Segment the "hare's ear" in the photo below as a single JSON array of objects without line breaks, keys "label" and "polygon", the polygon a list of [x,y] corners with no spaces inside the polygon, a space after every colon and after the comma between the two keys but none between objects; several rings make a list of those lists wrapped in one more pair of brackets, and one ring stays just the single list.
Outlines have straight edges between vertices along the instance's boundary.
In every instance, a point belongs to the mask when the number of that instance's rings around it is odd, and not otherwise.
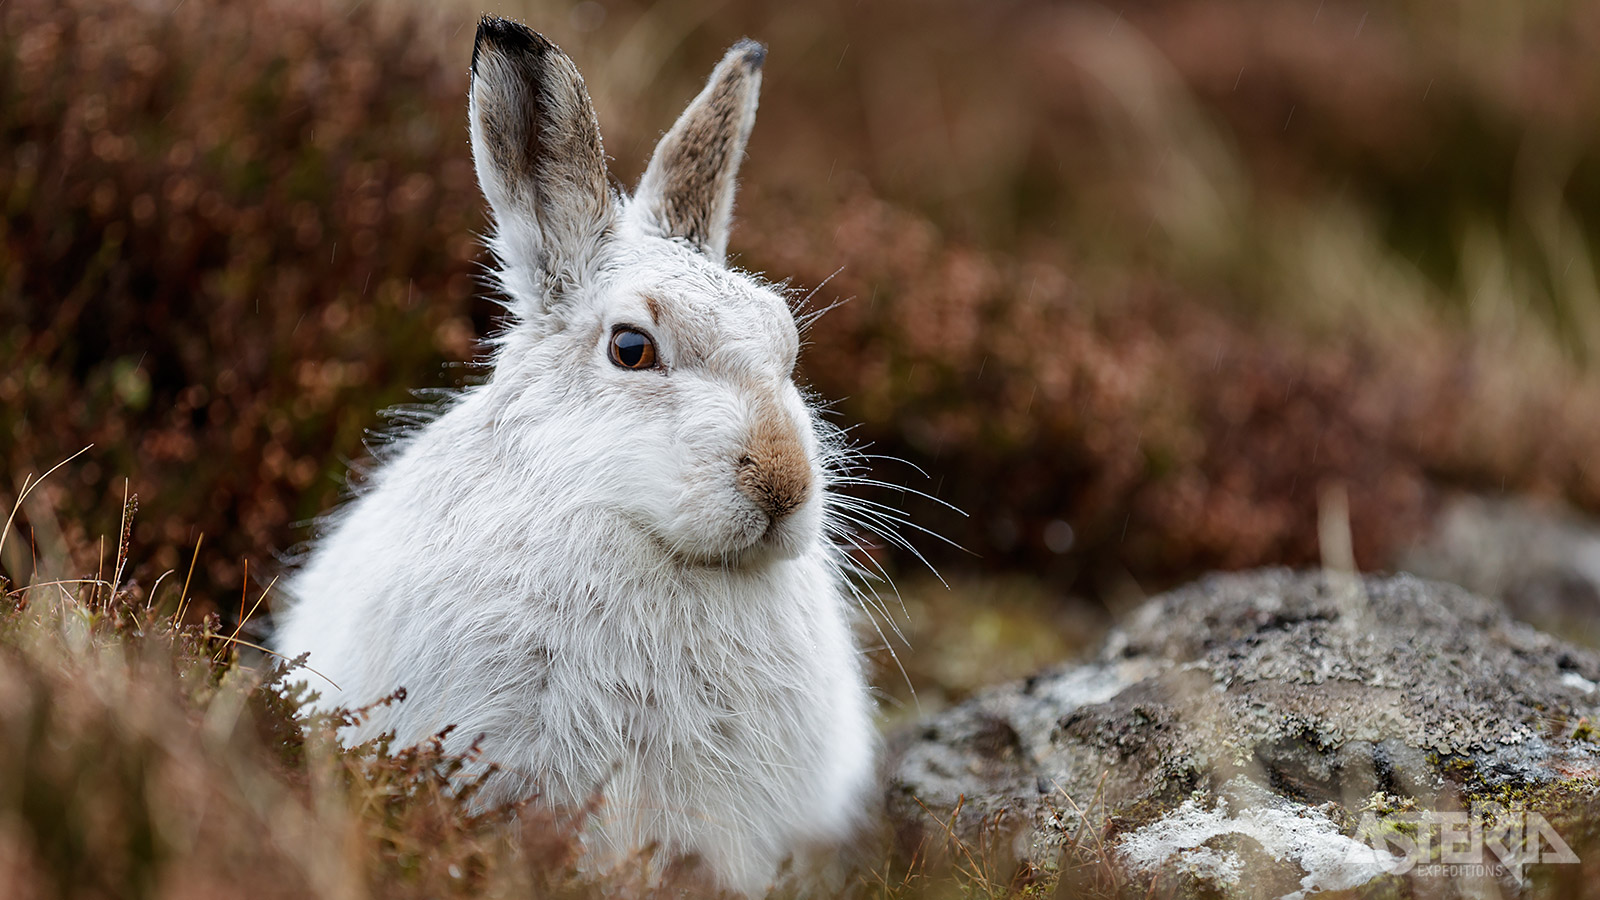
[{"label": "hare's ear", "polygon": [[645,214],[648,225],[662,235],[686,239],[718,264],[725,258],[738,171],[755,118],[765,47],[746,38],[733,46],[719,63],[702,92],[693,100],[670,131],[662,138],[641,180],[636,197]]},{"label": "hare's ear", "polygon": [[521,299],[536,306],[525,313],[549,312],[564,291],[583,281],[598,258],[600,247],[612,231],[616,205],[609,183],[596,116],[583,79],[571,60],[550,41],[516,22],[485,15],[478,28],[472,62],[469,108],[472,150],[478,179],[495,217],[494,252],[508,268],[508,280],[539,295]]}]

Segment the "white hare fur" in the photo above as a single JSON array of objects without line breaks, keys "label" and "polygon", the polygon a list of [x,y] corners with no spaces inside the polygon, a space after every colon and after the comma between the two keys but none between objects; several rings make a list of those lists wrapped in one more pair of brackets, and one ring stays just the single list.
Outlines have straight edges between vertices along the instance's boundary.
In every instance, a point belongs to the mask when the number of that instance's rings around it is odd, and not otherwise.
[{"label": "white hare fur", "polygon": [[[634,198],[621,197],[609,184],[591,102],[576,68],[554,45],[516,23],[486,17],[479,28],[469,106],[475,167],[497,225],[490,242],[514,316],[497,343],[492,376],[411,435],[341,514],[291,581],[275,644],[286,657],[305,654],[323,705],[363,705],[405,687],[405,701],[376,709],[347,741],[393,730],[402,744],[422,740],[454,724],[447,746],[462,751],[481,735],[483,758],[501,767],[488,786],[494,800],[529,797],[575,807],[600,799],[586,837],[598,866],[653,845],[658,859],[697,855],[721,886],[746,893],[764,891],[789,853],[842,840],[858,822],[873,769],[876,739],[840,553],[825,537],[830,459],[839,443],[791,381],[799,340],[793,314],[773,287],[723,265],[736,173],[753,120],[764,50],[750,41],[735,45],[658,148]],[[609,342],[623,326],[652,336],[659,366],[630,371],[612,360]]]}]

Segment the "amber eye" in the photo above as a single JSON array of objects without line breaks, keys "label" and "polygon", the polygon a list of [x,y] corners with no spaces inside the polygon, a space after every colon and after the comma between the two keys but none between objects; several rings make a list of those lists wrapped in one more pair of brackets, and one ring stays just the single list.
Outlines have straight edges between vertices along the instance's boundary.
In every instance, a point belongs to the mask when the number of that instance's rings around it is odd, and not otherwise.
[{"label": "amber eye", "polygon": [[653,368],[656,364],[656,352],[654,342],[647,334],[631,329],[619,329],[613,334],[610,345],[610,357],[613,363],[627,369],[640,370]]}]

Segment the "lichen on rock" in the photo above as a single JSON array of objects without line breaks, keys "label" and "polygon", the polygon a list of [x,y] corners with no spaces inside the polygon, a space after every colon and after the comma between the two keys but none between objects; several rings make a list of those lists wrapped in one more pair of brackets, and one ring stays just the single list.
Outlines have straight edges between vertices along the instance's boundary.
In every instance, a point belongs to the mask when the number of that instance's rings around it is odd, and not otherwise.
[{"label": "lichen on rock", "polygon": [[[1464,810],[1479,802],[1542,796],[1555,784],[1563,797],[1593,804],[1600,791],[1600,750],[1587,724],[1600,716],[1600,654],[1561,642],[1511,618],[1498,605],[1452,585],[1401,575],[1385,577],[1268,570],[1211,577],[1148,601],[1108,637],[1097,658],[989,690],[918,725],[897,739],[887,806],[908,841],[946,836],[1007,849],[1021,865],[1051,869],[1066,848],[1092,834],[1128,872],[1204,883],[1204,892],[1230,893],[1245,859],[1271,859],[1288,868],[1272,878],[1285,892],[1356,886],[1390,872],[1357,826],[1360,815],[1373,822],[1373,796],[1394,797],[1419,810]],[[1331,862],[1328,853],[1354,847],[1366,851]]]}]

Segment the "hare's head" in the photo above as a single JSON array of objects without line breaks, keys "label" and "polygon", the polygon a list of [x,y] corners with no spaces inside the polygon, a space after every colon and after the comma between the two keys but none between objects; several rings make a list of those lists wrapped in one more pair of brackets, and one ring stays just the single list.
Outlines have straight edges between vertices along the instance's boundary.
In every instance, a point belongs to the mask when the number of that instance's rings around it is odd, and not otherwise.
[{"label": "hare's head", "polygon": [[823,478],[817,424],[792,379],[799,341],[794,315],[777,290],[724,264],[737,172],[754,119],[764,48],[746,40],[734,46],[658,147],[632,199],[612,190],[597,124],[585,84],[571,60],[545,38],[513,22],[485,17],[479,29],[473,58],[470,115],[474,165],[496,222],[490,244],[500,264],[499,281],[511,301],[513,320],[502,339],[493,381],[505,407],[498,415],[506,452],[557,456],[551,476],[572,482],[573,515],[586,515],[644,540],[684,563],[752,565],[801,553],[821,538]]}]

